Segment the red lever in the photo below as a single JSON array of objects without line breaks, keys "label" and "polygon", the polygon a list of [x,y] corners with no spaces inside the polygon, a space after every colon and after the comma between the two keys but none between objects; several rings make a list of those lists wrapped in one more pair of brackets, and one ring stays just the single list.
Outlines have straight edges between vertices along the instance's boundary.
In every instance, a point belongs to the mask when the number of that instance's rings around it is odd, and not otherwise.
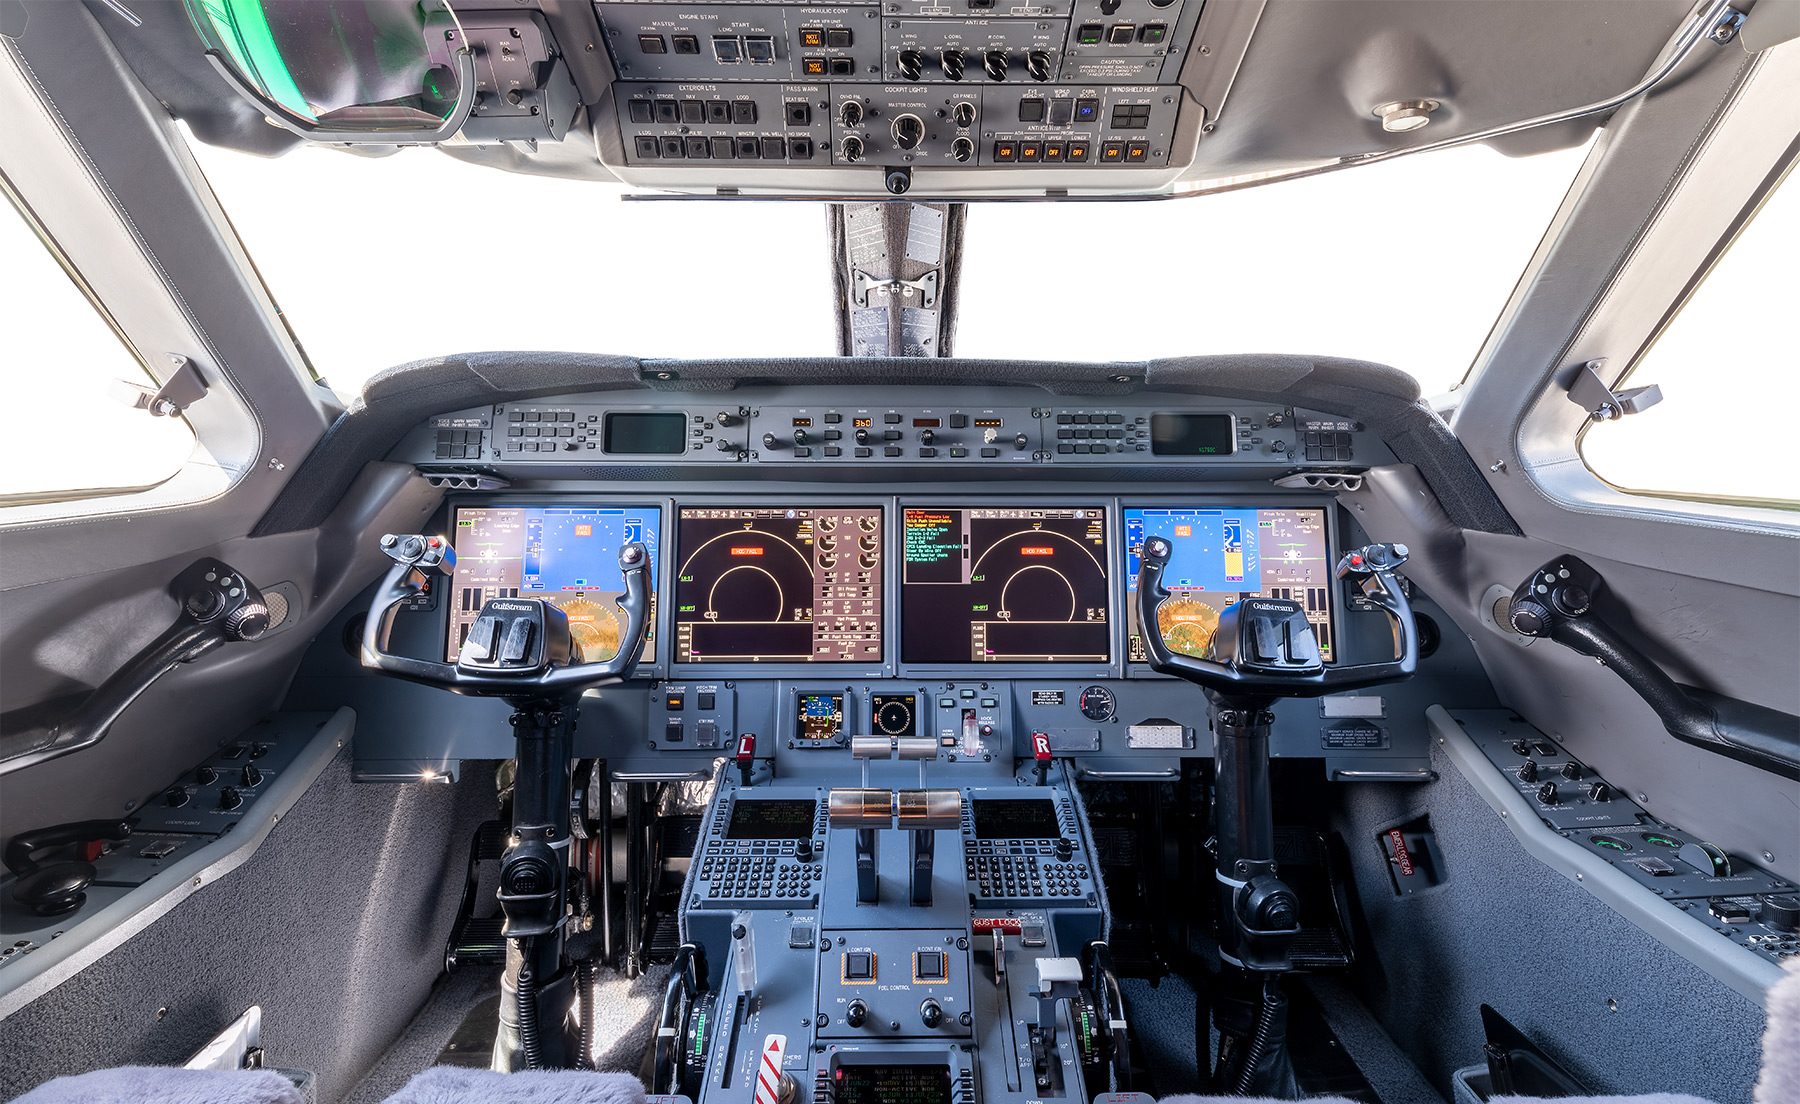
[{"label": "red lever", "polygon": [[1031,738],[1032,748],[1035,765],[1036,783],[1041,786],[1046,784],[1048,770],[1052,761],[1052,754],[1048,734],[1041,732],[1033,732]]},{"label": "red lever", "polygon": [[741,784],[746,787],[750,787],[756,746],[756,734],[748,732],[739,735],[735,758],[741,777]]}]

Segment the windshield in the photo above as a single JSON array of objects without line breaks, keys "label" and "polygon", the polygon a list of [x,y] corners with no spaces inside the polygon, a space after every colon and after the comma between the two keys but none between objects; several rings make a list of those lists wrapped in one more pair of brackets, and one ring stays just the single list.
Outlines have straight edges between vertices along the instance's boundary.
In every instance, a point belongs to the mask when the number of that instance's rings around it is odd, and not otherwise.
[{"label": "windshield", "polygon": [[[314,147],[267,159],[194,143],[195,154],[319,376],[348,397],[375,371],[406,361],[461,351],[523,348],[692,358],[831,355],[836,351],[831,261],[823,206],[804,202],[622,202],[619,186],[500,172],[418,148],[367,158]],[[1290,352],[1356,357],[1388,363],[1413,375],[1428,395],[1460,383],[1581,164],[1585,148],[1513,159],[1483,148],[1464,148],[1232,193],[1166,202],[972,204],[968,219],[954,350],[958,356],[1100,361],[1230,352]]]}]

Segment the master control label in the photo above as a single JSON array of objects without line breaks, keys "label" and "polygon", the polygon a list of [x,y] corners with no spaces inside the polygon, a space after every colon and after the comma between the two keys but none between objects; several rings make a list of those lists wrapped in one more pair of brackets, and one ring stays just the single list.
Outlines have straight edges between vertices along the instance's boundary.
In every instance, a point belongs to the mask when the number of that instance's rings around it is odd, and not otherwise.
[{"label": "master control label", "polygon": [[1321,748],[1335,750],[1386,750],[1390,748],[1389,734],[1383,726],[1360,722],[1329,725],[1321,730]]}]

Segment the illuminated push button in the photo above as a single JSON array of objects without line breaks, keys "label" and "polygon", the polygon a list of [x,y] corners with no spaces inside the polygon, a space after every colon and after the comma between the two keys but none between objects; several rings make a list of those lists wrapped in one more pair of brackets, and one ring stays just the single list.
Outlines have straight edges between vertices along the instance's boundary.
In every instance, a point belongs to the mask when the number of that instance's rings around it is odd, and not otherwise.
[{"label": "illuminated push button", "polygon": [[844,958],[843,980],[850,982],[867,982],[875,980],[875,960],[873,954],[868,952],[847,952]]},{"label": "illuminated push button", "polygon": [[993,148],[993,155],[996,163],[1012,163],[1018,160],[1018,143],[1011,140],[1002,139],[996,141]]},{"label": "illuminated push button", "polygon": [[947,966],[945,954],[941,951],[922,951],[917,953],[915,974],[918,981],[941,981],[947,979]]}]

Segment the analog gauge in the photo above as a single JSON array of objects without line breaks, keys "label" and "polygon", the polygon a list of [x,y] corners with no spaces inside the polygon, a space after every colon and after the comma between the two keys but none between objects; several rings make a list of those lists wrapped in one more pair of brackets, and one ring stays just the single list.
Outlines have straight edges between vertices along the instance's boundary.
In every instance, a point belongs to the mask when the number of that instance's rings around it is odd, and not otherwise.
[{"label": "analog gauge", "polygon": [[1103,686],[1091,685],[1082,690],[1079,699],[1079,706],[1082,713],[1086,718],[1097,722],[1110,720],[1114,716],[1116,708],[1116,698],[1112,691]]},{"label": "analog gauge", "polygon": [[889,695],[872,695],[871,700],[874,727],[877,733],[888,736],[911,736],[916,734],[915,719],[916,697],[911,694],[893,694]]},{"label": "analog gauge", "polygon": [[834,553],[830,552],[820,552],[817,557],[817,563],[819,568],[823,570],[829,570],[835,567],[839,557]]},{"label": "analog gauge", "polygon": [[816,545],[819,550],[828,552],[833,550],[837,547],[838,539],[836,536],[828,536],[821,536],[816,540]]},{"label": "analog gauge", "polygon": [[837,528],[838,522],[838,517],[831,515],[822,515],[816,519],[815,524],[816,528],[819,533],[831,533]]},{"label": "analog gauge", "polygon": [[859,516],[858,521],[859,526],[865,533],[876,533],[879,525],[879,516]]}]

